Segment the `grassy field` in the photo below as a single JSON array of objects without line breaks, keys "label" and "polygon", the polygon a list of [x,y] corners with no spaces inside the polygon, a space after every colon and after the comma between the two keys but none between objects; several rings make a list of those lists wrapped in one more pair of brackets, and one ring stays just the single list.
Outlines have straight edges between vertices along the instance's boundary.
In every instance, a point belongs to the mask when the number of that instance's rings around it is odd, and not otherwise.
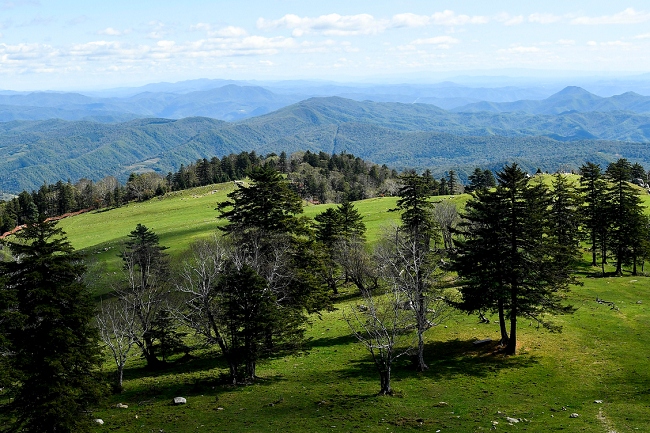
[{"label": "grassy field", "polygon": [[[173,361],[166,370],[149,373],[141,360],[132,361],[125,373],[125,393],[112,396],[94,415],[106,422],[97,432],[241,432],[334,432],[338,431],[399,432],[413,431],[450,432],[506,431],[627,432],[650,431],[650,286],[646,277],[594,278],[598,270],[585,265],[579,276],[584,285],[573,289],[567,301],[577,307],[575,315],[556,318],[565,329],[559,335],[537,329],[526,321],[520,321],[518,355],[507,358],[495,353],[495,344],[475,347],[473,341],[486,338],[499,339],[498,324],[478,324],[476,316],[459,315],[426,333],[426,358],[431,368],[426,373],[416,373],[407,358],[397,363],[394,373],[395,397],[378,397],[379,378],[367,353],[351,336],[342,312],[360,302],[352,289],[344,289],[336,303],[336,310],[313,318],[307,334],[312,338],[310,350],[298,356],[266,360],[257,367],[262,379],[253,385],[236,387],[225,385],[223,379],[227,371],[217,352],[209,349],[193,352],[193,359]],[[155,230],[171,255],[178,258],[191,240],[211,234],[221,222],[213,208],[233,187],[226,184],[166,196],[166,197],[105,212],[85,214],[60,222],[74,246],[108,263],[107,273],[115,272],[120,262],[116,255],[120,243],[138,222]],[[366,219],[369,239],[375,239],[389,219],[397,219],[397,215],[386,211],[395,206],[395,198],[380,198],[354,203]],[[323,210],[326,206],[308,206],[304,213],[310,217]],[[187,397],[187,406],[173,406],[170,401],[177,396]],[[596,296],[616,303],[617,310],[595,302]],[[512,426],[504,416],[522,419]],[[115,368],[108,363],[103,367],[108,374]],[[128,405],[128,409],[114,408],[118,402]]]}]

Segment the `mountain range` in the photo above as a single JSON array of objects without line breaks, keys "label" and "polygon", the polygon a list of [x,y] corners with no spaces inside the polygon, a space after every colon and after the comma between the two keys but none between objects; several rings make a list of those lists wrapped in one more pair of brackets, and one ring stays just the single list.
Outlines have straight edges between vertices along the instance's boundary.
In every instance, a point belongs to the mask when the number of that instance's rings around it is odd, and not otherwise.
[{"label": "mountain range", "polygon": [[[111,174],[124,181],[131,172],[154,170],[164,174],[196,159],[254,150],[261,154],[308,150],[332,153],[349,152],[368,160],[398,168],[431,168],[437,176],[454,167],[464,177],[476,167],[498,168],[506,162],[517,161],[528,170],[556,170],[560,164],[576,167],[587,161],[605,164],[622,156],[650,166],[650,114],[637,114],[630,111],[593,112],[571,112],[558,115],[527,114],[521,111],[510,113],[473,112],[454,113],[429,104],[359,101],[336,97],[307,99],[265,114],[233,122],[227,122],[204,117],[189,117],[180,119],[146,118],[119,123],[103,123],[95,121],[67,121],[56,119],[0,123],[0,152],[7,157],[0,161],[0,189],[10,193],[36,188],[43,183],[85,177],[96,180]],[[273,98],[266,93],[251,90],[260,100]],[[179,102],[173,110],[180,113],[185,107]],[[242,89],[225,86],[238,93]]]}]

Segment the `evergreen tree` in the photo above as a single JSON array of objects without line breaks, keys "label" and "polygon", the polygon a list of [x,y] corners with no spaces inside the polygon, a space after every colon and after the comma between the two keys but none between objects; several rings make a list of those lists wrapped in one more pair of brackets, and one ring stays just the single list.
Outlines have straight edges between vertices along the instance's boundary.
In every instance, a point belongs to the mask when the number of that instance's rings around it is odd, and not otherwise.
[{"label": "evergreen tree", "polygon": [[219,228],[226,233],[239,233],[243,235],[252,230],[261,230],[264,234],[279,233],[299,234],[305,231],[306,227],[304,220],[296,217],[303,212],[301,199],[292,192],[287,183],[278,172],[268,167],[259,167],[251,170],[250,177],[252,184],[246,187],[239,187],[227,195],[229,199],[217,205],[221,217],[227,219],[230,223]]},{"label": "evergreen tree", "polygon": [[551,205],[548,213],[549,223],[549,233],[550,241],[554,243],[556,248],[554,259],[561,268],[568,271],[580,255],[578,234],[581,221],[578,212],[582,205],[582,197],[577,193],[564,175],[557,173],[554,177],[552,184],[553,188]]},{"label": "evergreen tree", "polygon": [[0,334],[13,356],[3,358],[5,373],[13,379],[6,384],[13,401],[6,403],[15,416],[10,431],[44,432],[81,432],[92,431],[92,420],[89,409],[97,402],[104,390],[96,371],[102,362],[97,330],[91,324],[94,313],[94,306],[88,290],[79,280],[85,269],[55,222],[47,222],[41,217],[37,223],[30,223],[16,235],[18,241],[9,243],[9,248],[20,260],[0,263],[0,274],[6,277],[0,298]]},{"label": "evergreen tree", "polygon": [[597,253],[600,249],[601,255],[601,264],[604,274],[604,265],[606,261],[609,218],[608,217],[608,208],[605,196],[606,182],[603,176],[599,165],[588,162],[579,168],[582,173],[579,190],[584,199],[585,204],[581,209],[580,213],[583,224],[588,240],[591,245],[592,259],[592,266],[597,266]]},{"label": "evergreen tree", "polygon": [[454,195],[457,193],[458,187],[458,179],[455,171],[454,170],[450,170],[448,174],[448,186],[449,194]]},{"label": "evergreen tree", "polygon": [[611,221],[610,232],[611,245],[616,261],[616,275],[622,275],[622,266],[625,261],[633,261],[636,266],[637,255],[635,251],[635,245],[640,237],[643,223],[643,210],[638,192],[628,181],[631,176],[631,163],[624,158],[609,164],[607,170],[607,175],[610,182],[606,192],[606,198],[609,204]]},{"label": "evergreen tree", "polygon": [[[549,234],[549,196],[543,183],[531,184],[517,164],[504,167],[497,175],[499,184],[494,192],[485,190],[468,204],[471,224],[464,225],[468,241],[459,245],[459,253],[455,259],[455,266],[462,280],[463,308],[474,311],[484,308],[498,308],[498,302],[502,303],[510,322],[510,332],[505,350],[505,354],[514,354],[517,340],[517,318],[522,316],[532,318],[550,329],[558,329],[542,317],[544,313],[567,313],[573,310],[561,304],[561,294],[568,289],[568,285],[574,282],[562,260],[555,260],[562,255]],[[502,338],[507,331],[502,327]]]}]

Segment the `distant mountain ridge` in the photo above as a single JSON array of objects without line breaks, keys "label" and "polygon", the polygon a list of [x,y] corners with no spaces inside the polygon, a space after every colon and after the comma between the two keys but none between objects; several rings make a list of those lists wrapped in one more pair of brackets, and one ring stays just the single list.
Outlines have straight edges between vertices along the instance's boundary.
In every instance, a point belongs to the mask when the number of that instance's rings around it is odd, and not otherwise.
[{"label": "distant mountain ridge", "polygon": [[650,96],[643,96],[633,92],[629,92],[605,98],[593,94],[579,87],[570,86],[543,100],[522,100],[514,102],[490,102],[484,101],[453,108],[453,112],[473,112],[484,111],[504,113],[509,112],[524,112],[528,114],[544,114],[553,115],[571,112],[596,112],[629,111],[637,113],[650,113]]},{"label": "distant mountain ridge", "polygon": [[[260,154],[310,150],[331,153],[350,152],[367,160],[396,167],[431,168],[436,176],[454,167],[463,177],[477,166],[498,168],[505,162],[518,161],[526,170],[555,170],[561,164],[577,166],[588,160],[603,164],[622,156],[650,166],[650,116],[625,112],[597,113],[572,113],[554,116],[519,113],[453,113],[431,105],[371,102],[360,102],[337,97],[308,99],[266,114],[234,122],[226,122],[203,117],[190,117],[177,120],[158,118],[148,118],[113,124],[84,121],[70,122],[59,120],[0,122],[0,153],[6,157],[0,160],[0,190],[12,193],[35,188],[45,182],[86,177],[97,181],[109,174],[125,181],[129,173],[153,170],[165,174],[197,159],[255,150]],[[261,91],[259,98],[269,96]]]}]

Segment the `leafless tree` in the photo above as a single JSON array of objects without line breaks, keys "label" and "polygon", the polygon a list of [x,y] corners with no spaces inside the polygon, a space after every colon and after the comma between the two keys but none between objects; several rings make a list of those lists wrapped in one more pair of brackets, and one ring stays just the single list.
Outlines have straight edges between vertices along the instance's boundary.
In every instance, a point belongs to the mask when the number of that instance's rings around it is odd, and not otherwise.
[{"label": "leafless tree", "polygon": [[335,261],[342,267],[346,280],[352,282],[362,292],[375,289],[378,285],[378,275],[376,267],[372,260],[370,253],[366,250],[366,246],[362,239],[356,239],[342,239],[335,243],[333,247],[333,256]]},{"label": "leafless tree", "polygon": [[408,310],[417,331],[418,349],[418,371],[429,369],[424,360],[424,332],[445,320],[453,311],[444,296],[442,281],[445,274],[445,268],[443,258],[440,254],[427,248],[423,248],[422,244],[415,236],[410,236],[399,227],[394,226],[387,229],[375,252],[378,268],[383,279],[390,285],[402,293],[402,297],[405,301],[402,305],[403,309]]},{"label": "leafless tree", "polygon": [[410,313],[402,308],[403,303],[408,300],[403,291],[398,287],[390,284],[383,287],[383,294],[374,294],[369,290],[362,291],[363,303],[356,310],[354,307],[344,310],[344,318],[355,336],[366,348],[370,353],[380,376],[381,389],[379,395],[391,395],[393,391],[391,385],[391,372],[394,361],[400,357],[409,353],[415,342],[416,336],[411,327],[412,317]]},{"label": "leafless tree", "polygon": [[116,377],[116,385],[121,391],[123,384],[123,372],[128,359],[136,356],[141,353],[137,345],[137,338],[138,332],[136,332],[137,324],[134,310],[128,307],[122,299],[118,299],[111,301],[103,301],[100,305],[99,311],[96,317],[97,326],[103,343],[110,351],[117,368]]},{"label": "leafless tree", "polygon": [[449,249],[453,248],[452,232],[460,221],[460,216],[459,216],[456,204],[452,201],[448,200],[444,200],[435,204],[433,208],[433,215],[434,219],[441,230],[445,249]]},{"label": "leafless tree", "polygon": [[[209,239],[198,241],[192,244],[181,267],[176,283],[176,289],[184,298],[183,307],[174,309],[176,317],[202,337],[206,343],[218,345],[229,366],[232,383],[236,384],[240,378],[237,369],[241,357],[240,326],[232,322],[227,310],[234,308],[256,310],[259,306],[250,304],[256,300],[262,302],[272,298],[276,308],[285,308],[284,305],[292,302],[292,291],[288,289],[294,277],[292,273],[289,253],[290,243],[281,236],[276,237],[273,242],[268,242],[268,236],[252,231],[248,235],[246,246],[234,245],[229,238],[224,238],[216,234]],[[242,271],[245,267],[250,268],[265,281],[262,292],[253,297],[244,295],[240,297],[233,291],[225,293],[220,286],[220,279],[230,273]],[[251,352],[246,357],[246,377],[251,380],[256,378],[256,357],[253,353],[256,342],[248,341],[243,349],[246,353]],[[268,334],[266,344],[272,345],[273,334]]]},{"label": "leafless tree", "polygon": [[182,264],[175,284],[176,290],[185,297],[183,307],[174,309],[175,315],[187,326],[192,329],[209,344],[217,344],[229,365],[230,375],[235,385],[237,378],[237,366],[232,353],[232,346],[228,336],[228,328],[224,321],[224,315],[222,299],[223,294],[216,290],[217,283],[222,274],[231,254],[231,248],[223,238],[215,234],[211,238],[199,240],[192,244]]},{"label": "leafless tree", "polygon": [[156,356],[154,346],[154,338],[152,333],[155,320],[160,311],[167,308],[167,302],[170,292],[169,274],[166,268],[166,263],[161,263],[161,258],[158,252],[152,248],[142,249],[137,255],[130,252],[123,246],[121,255],[123,262],[123,282],[115,286],[115,292],[122,301],[124,308],[133,312],[137,325],[133,327],[135,341],[147,361],[148,367],[154,367],[160,362]]}]

